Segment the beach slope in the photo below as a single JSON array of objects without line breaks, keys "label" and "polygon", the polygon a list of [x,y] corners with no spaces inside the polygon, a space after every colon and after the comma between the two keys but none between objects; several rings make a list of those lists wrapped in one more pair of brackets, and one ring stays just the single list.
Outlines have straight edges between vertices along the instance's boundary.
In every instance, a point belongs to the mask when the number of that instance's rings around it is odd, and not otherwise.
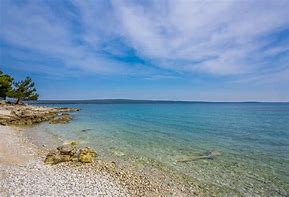
[{"label": "beach slope", "polygon": [[78,196],[82,195],[89,196],[129,196],[127,190],[118,184],[107,174],[103,172],[96,173],[90,167],[77,166],[73,167],[64,163],[56,166],[46,165],[43,163],[43,159],[38,152],[41,151],[22,136],[21,129],[4,126],[0,126],[0,196],[72,196],[70,195]]}]

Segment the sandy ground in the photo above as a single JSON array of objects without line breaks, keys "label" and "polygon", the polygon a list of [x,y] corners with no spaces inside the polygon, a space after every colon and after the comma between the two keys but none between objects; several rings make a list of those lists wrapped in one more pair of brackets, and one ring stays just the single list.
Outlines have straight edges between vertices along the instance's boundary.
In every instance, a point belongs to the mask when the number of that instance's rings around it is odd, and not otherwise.
[{"label": "sandy ground", "polygon": [[39,150],[24,137],[21,129],[12,127],[0,126],[0,196],[80,196],[129,196],[128,191],[124,188],[117,184],[115,180],[107,174],[102,172],[96,173],[89,168],[85,167],[76,168],[72,168],[64,164],[55,166],[45,165],[39,154]]}]

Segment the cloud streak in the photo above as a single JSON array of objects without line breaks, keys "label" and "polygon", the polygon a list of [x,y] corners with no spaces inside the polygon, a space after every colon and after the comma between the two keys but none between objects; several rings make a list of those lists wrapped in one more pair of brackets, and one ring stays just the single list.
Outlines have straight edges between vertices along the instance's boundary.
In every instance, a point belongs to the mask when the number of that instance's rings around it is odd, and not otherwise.
[{"label": "cloud streak", "polygon": [[257,64],[266,57],[263,53],[263,48],[271,44],[274,39],[273,34],[282,31],[288,30],[289,6],[288,2],[284,1],[266,1],[266,3],[259,1],[191,1],[182,0],[178,1],[164,1],[160,6],[159,1],[154,1],[148,6],[136,4],[131,1],[116,1],[114,6],[122,23],[126,37],[129,40],[140,55],[153,60],[156,64],[165,68],[188,71],[197,71],[208,72],[214,74],[240,74],[257,71],[263,67]]},{"label": "cloud streak", "polygon": [[39,59],[44,57],[56,59],[67,69],[78,69],[82,71],[100,74],[145,75],[144,78],[172,78],[171,73],[195,73],[224,76],[229,75],[235,75],[242,76],[277,70],[288,68],[288,52],[289,3],[285,0],[271,1],[224,1],[190,1],[186,0],[150,1],[141,3],[137,1],[77,1],[66,1],[59,3],[55,1],[22,1],[16,2],[2,0],[0,42],[39,55]]}]

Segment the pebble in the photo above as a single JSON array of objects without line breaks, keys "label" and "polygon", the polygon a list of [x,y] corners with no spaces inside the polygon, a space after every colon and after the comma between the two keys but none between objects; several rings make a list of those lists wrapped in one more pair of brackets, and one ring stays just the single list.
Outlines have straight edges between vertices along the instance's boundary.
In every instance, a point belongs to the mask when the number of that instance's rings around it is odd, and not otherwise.
[{"label": "pebble", "polygon": [[35,161],[23,166],[5,166],[5,168],[1,167],[0,172],[2,175],[0,182],[0,196],[130,196],[127,190],[123,187],[117,184],[112,177],[103,172],[94,173],[95,172],[76,167],[72,167],[66,164],[61,164],[56,166],[44,165],[42,161]]}]

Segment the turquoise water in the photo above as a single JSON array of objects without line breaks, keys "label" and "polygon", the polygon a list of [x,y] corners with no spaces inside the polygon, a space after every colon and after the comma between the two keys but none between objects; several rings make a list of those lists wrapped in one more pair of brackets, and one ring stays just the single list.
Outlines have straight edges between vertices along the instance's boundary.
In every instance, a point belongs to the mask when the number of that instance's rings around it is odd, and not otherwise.
[{"label": "turquoise water", "polygon": [[[191,178],[207,189],[221,195],[241,195],[284,196],[289,195],[289,103],[192,103],[190,104],[88,104],[66,105],[49,105],[59,107],[70,107],[81,108],[80,112],[73,113],[74,121],[67,125],[55,125],[43,124],[35,128],[32,133],[36,135],[46,132],[63,139],[79,140],[96,148],[101,156],[129,158],[162,168],[166,168]],[[180,159],[190,158],[212,150],[222,153],[214,159],[201,159],[182,163],[176,161]]]}]

